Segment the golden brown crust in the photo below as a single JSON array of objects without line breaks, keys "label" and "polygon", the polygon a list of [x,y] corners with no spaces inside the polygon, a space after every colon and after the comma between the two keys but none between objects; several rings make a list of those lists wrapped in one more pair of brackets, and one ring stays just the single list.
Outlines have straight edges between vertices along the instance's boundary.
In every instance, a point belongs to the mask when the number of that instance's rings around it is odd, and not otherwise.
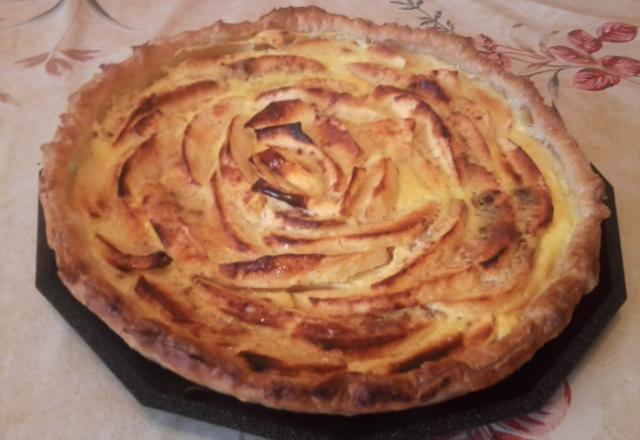
[{"label": "golden brown crust", "polygon": [[[47,222],[47,238],[56,255],[60,277],[75,297],[101,318],[134,349],[191,380],[240,399],[294,411],[351,414],[398,410],[440,401],[494,384],[528,360],[546,341],[558,335],[570,320],[575,304],[597,284],[601,220],[607,216],[601,182],[555,112],[546,106],[532,84],[483,59],[473,48],[471,39],[393,24],[377,25],[367,21],[329,14],[317,7],[277,9],[253,23],[227,24],[219,22],[207,28],[135,47],[133,56],[121,64],[104,66],[103,72],[73,95],[54,140],[43,147],[43,168],[40,179],[40,196]],[[309,359],[292,363],[249,349],[234,353],[225,349],[225,339],[247,331],[244,327],[217,321],[209,326],[192,317],[200,313],[172,300],[172,294],[142,275],[133,289],[144,305],[124,295],[95,267],[78,219],[68,215],[68,191],[76,175],[69,165],[91,138],[93,123],[107,112],[113,90],[131,91],[145,89],[168,64],[177,65],[184,49],[231,44],[270,29],[333,35],[381,44],[371,49],[392,64],[398,61],[388,47],[430,54],[485,82],[508,98],[516,110],[531,114],[531,130],[558,159],[577,218],[572,235],[554,273],[556,279],[525,307],[508,333],[486,344],[467,344],[457,331],[420,346],[420,350],[390,366],[384,373],[349,371],[344,363]],[[244,258],[223,265],[220,280],[196,280],[194,285],[210,298],[210,307],[223,310],[237,321],[278,329],[298,323],[291,336],[324,350],[364,353],[382,345],[398,343],[415,329],[416,322],[387,315],[381,323],[365,316],[357,325],[345,325],[319,318],[309,319],[294,311],[276,313],[262,302],[230,294],[224,284],[239,282],[242,289],[263,288],[294,287],[304,281],[305,272],[322,265],[332,268],[353,261],[340,256],[320,256],[303,251],[309,243],[283,236],[271,238],[272,245],[302,246],[295,254],[263,259],[240,234],[222,219],[229,243]],[[448,138],[445,125],[429,107],[415,106],[415,99],[423,99],[436,110],[451,99],[442,88],[447,79],[417,78],[408,81],[391,71],[360,64],[354,67],[359,74],[400,84],[412,92],[394,100],[398,112],[409,112],[410,118],[428,120],[442,141],[440,163],[450,170],[450,177],[485,189],[477,200],[479,211],[486,202],[498,207],[503,199],[490,176],[482,172],[483,151],[482,138],[460,113],[445,124],[457,126],[471,152],[457,151],[459,140]],[[149,129],[168,107],[182,103],[185,94],[192,101],[217,93],[224,85],[211,81],[156,97],[152,107],[161,113],[152,113],[143,105],[119,133],[117,143],[145,140]],[[193,238],[184,235],[179,225],[162,223],[167,216],[179,220],[179,215],[167,214],[165,201],[148,198],[144,208],[169,255],[192,261],[202,257]],[[368,186],[358,181],[360,148],[345,130],[325,119],[317,132],[344,152],[333,156],[338,165],[349,164],[354,171],[350,181],[334,172],[334,185],[356,199],[367,191],[347,189]],[[549,223],[549,201],[545,186],[522,158],[517,146],[507,158],[517,171],[511,178],[529,182],[527,197],[535,197],[533,221],[522,227],[535,231]],[[102,236],[103,251],[124,270],[161,268],[169,262],[167,255],[149,244],[139,252],[126,251]],[[289,70],[319,72],[323,65],[297,56],[286,59],[246,60],[231,65],[232,74],[250,76],[266,74],[284,64]],[[376,313],[413,307],[416,301],[402,287],[412,275],[406,271],[381,285],[398,287],[393,291],[385,290],[377,300],[367,302]],[[514,218],[493,231],[497,248],[486,248],[476,261],[489,269],[500,261],[512,240],[512,228],[520,227]],[[275,119],[289,124],[306,111],[293,96],[284,107],[273,107],[250,120],[247,126],[261,130]],[[319,296],[310,301],[327,315],[358,309],[358,298],[325,300]],[[330,231],[345,226],[291,214],[285,216],[289,226]],[[292,125],[282,125],[277,132],[259,132],[256,136],[304,145],[307,141]],[[257,158],[280,176],[296,172],[275,149]],[[379,177],[368,197],[391,192],[376,205],[383,213],[393,194]],[[122,199],[130,196],[128,166],[122,164],[117,193]],[[361,256],[355,237],[350,238],[354,256],[371,262],[370,270],[386,258],[383,254]],[[210,180],[215,190],[217,179],[240,179],[244,169],[222,170]],[[355,103],[319,95],[315,98],[338,111]],[[294,208],[305,208],[307,201],[285,194],[281,198]],[[466,271],[464,276],[443,278],[438,283],[462,283],[474,274]],[[399,95],[396,89],[377,89],[377,99]],[[387,123],[370,127],[391,137],[394,128]],[[481,342],[486,333],[480,325],[468,333]],[[367,216],[356,202],[346,202],[351,213]],[[456,233],[454,224],[442,229],[443,240]],[[415,267],[430,267],[430,256],[423,257]],[[195,60],[191,68],[206,68],[205,61]],[[205,344],[211,334],[215,335],[217,344]],[[258,185],[253,192],[275,190]],[[345,280],[354,274],[347,271],[341,274]],[[276,44],[265,34],[265,44]],[[380,171],[391,165],[380,163]],[[413,223],[406,230],[415,233]]]}]

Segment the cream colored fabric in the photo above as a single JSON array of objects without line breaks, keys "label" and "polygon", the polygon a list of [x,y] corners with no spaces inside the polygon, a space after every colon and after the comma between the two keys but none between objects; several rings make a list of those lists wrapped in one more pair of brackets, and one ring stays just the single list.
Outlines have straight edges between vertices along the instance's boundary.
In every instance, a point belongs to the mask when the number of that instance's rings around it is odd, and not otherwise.
[{"label": "cream colored fabric", "polygon": [[[205,26],[220,18],[230,22],[255,19],[275,6],[316,4],[328,10],[378,21],[438,27],[474,37],[486,55],[535,80],[541,91],[555,102],[568,127],[594,163],[615,187],[629,298],[624,307],[570,377],[554,407],[555,420],[545,419],[546,428],[512,433],[524,438],[577,439],[640,439],[637,411],[640,406],[640,350],[636,350],[640,329],[640,249],[640,124],[640,61],[640,36],[632,40],[633,26],[640,24],[640,3],[636,0],[618,0],[613,2],[558,0],[449,0],[349,1],[335,0],[301,1],[195,0],[0,0],[0,315],[0,439],[108,439],[238,439],[243,433],[146,408],[136,401],[34,287],[37,187],[41,144],[52,138],[68,95],[97,72],[100,64],[122,61],[131,53],[130,46],[142,44],[151,38]],[[507,430],[503,425],[484,428],[485,432]],[[583,90],[615,84],[598,92]],[[602,48],[589,55],[585,53],[601,44]],[[455,438],[470,438],[469,431]]]}]

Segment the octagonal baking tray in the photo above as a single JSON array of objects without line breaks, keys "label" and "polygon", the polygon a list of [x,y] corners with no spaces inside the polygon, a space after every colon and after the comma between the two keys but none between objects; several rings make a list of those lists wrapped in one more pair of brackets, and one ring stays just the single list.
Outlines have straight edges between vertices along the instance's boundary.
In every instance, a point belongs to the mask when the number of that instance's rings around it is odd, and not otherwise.
[{"label": "octagonal baking tray", "polygon": [[241,402],[232,397],[213,392],[192,383],[148,360],[127,346],[122,339],[73,297],[59,280],[53,251],[47,245],[42,210],[39,205],[36,276],[36,287],[79,334],[130,392],[144,405],[277,440],[308,440],[353,439],[361,440],[424,439],[523,414],[540,408],[558,387],[587,351],[626,299],[626,294],[613,188],[606,182],[606,189],[611,216],[603,224],[603,236],[600,260],[600,281],[594,291],[584,297],[575,310],[570,324],[560,336],[549,342],[525,365],[500,383],[487,389],[436,405],[399,412],[350,417],[298,414]]}]

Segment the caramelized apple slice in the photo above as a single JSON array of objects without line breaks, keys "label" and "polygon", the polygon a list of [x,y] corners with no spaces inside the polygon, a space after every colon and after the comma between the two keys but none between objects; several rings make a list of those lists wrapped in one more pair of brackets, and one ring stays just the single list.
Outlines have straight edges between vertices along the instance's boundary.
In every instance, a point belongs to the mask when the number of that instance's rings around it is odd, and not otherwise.
[{"label": "caramelized apple slice", "polygon": [[476,102],[461,96],[455,98],[453,105],[453,110],[462,114],[469,118],[475,125],[485,138],[490,136],[491,126],[491,118],[489,112],[482,106]]},{"label": "caramelized apple slice", "polygon": [[204,298],[211,306],[223,313],[239,320],[245,323],[253,325],[277,328],[282,328],[290,321],[295,319],[295,315],[290,311],[284,310],[275,305],[263,300],[251,298],[246,295],[240,295],[227,288],[220,288],[213,284],[196,280],[195,286],[201,292],[205,293]]},{"label": "caramelized apple slice", "polygon": [[215,217],[219,223],[224,236],[231,246],[231,247],[240,252],[248,252],[252,250],[252,247],[245,238],[241,237],[234,227],[239,227],[238,223],[233,224],[233,217],[224,197],[222,187],[220,175],[217,171],[212,177],[210,183],[213,194],[213,209]]},{"label": "caramelized apple slice", "polygon": [[395,313],[379,314],[359,314],[350,316],[349,325],[336,319],[308,318],[298,324],[293,332],[293,336],[301,338],[325,351],[338,350],[346,354],[354,354],[357,358],[371,349],[375,350],[377,355],[388,346],[400,342],[422,327],[428,325],[415,319],[411,313],[393,314]]},{"label": "caramelized apple slice", "polygon": [[456,135],[464,151],[463,152],[470,160],[488,169],[492,169],[490,152],[481,132],[475,122],[467,116],[458,112],[453,112],[447,119],[447,124]]},{"label": "caramelized apple slice", "polygon": [[550,191],[544,177],[535,163],[521,147],[508,139],[503,139],[500,143],[508,160],[508,164],[511,171],[512,181],[515,187],[512,193],[514,200],[518,222],[518,229],[528,234],[534,233],[549,224],[553,217],[553,205]]},{"label": "caramelized apple slice", "polygon": [[275,147],[270,147],[252,156],[251,161],[256,167],[257,171],[267,181],[272,182],[277,186],[288,192],[301,192],[312,197],[318,197],[324,194],[327,189],[321,166],[317,162],[310,160],[305,160],[305,156],[294,154],[288,150]]},{"label": "caramelized apple slice", "polygon": [[464,339],[463,333],[451,331],[446,336],[440,335],[429,344],[423,344],[423,348],[417,353],[396,363],[389,367],[391,372],[396,373],[405,373],[420,368],[425,362],[434,362],[448,355],[458,348],[462,347]]},{"label": "caramelized apple slice", "polygon": [[403,69],[406,63],[406,59],[400,55],[397,51],[390,46],[378,43],[370,45],[366,50],[367,53],[372,60],[387,65],[387,66],[399,69]]},{"label": "caramelized apple slice", "polygon": [[401,87],[408,82],[409,75],[400,70],[375,63],[358,62],[349,64],[348,67],[350,72],[358,77],[363,79],[368,82],[374,84],[388,84]]},{"label": "caramelized apple slice", "polygon": [[[305,253],[318,252],[326,254],[333,254],[337,252],[362,252],[372,248],[391,247],[405,245],[424,234],[436,219],[438,212],[438,205],[431,203],[401,218],[368,225],[354,225],[346,224],[342,221],[329,219],[323,221],[319,221],[308,218],[284,217],[282,223],[290,230],[274,232],[264,238],[266,243],[273,250],[295,253]],[[292,231],[293,227],[300,232]]]},{"label": "caramelized apple slice", "polygon": [[456,270],[470,265],[466,258],[461,259],[458,251],[464,239],[466,219],[468,215],[466,205],[462,202],[455,202],[445,211],[441,212],[439,216],[429,229],[425,240],[421,240],[414,248],[413,253],[404,264],[403,268],[391,275],[373,284],[372,287],[376,289],[391,289],[400,290],[416,285],[431,274]]},{"label": "caramelized apple slice", "polygon": [[221,275],[238,286],[245,287],[259,286],[267,284],[271,287],[280,288],[286,288],[299,285],[314,284],[341,283],[357,274],[389,263],[391,256],[390,252],[385,248],[364,252],[332,255],[314,254],[284,254],[262,257],[255,260],[226,263],[219,266]]},{"label": "caramelized apple slice", "polygon": [[378,152],[399,161],[407,158],[411,155],[416,124],[415,120],[411,118],[385,118],[361,125],[353,131],[358,142],[370,154]]},{"label": "caramelized apple slice", "polygon": [[363,151],[347,129],[339,120],[331,117],[316,118],[313,129],[318,146],[322,149],[338,163],[344,173],[351,173],[351,170],[360,163],[363,156]]},{"label": "caramelized apple slice", "polygon": [[367,105],[366,99],[360,98],[347,93],[338,93],[332,100],[326,109],[326,113],[339,119],[353,123],[365,123],[374,120],[379,117],[378,112]]},{"label": "caramelized apple slice", "polygon": [[301,86],[288,86],[266,91],[257,96],[257,101],[258,105],[265,106],[273,102],[289,100],[300,100],[306,103],[315,105],[322,110],[326,109],[337,96],[337,92],[323,88],[319,88],[314,86],[311,87]]},{"label": "caramelized apple slice", "polygon": [[150,221],[160,240],[167,250],[168,254],[172,256],[172,258],[180,260],[206,260],[207,256],[206,252],[202,245],[193,235],[188,225],[180,218],[180,209],[176,202],[171,198],[166,190],[159,186],[155,186],[153,190],[144,198],[143,202],[144,208]]},{"label": "caramelized apple slice", "polygon": [[190,311],[188,306],[181,303],[175,299],[175,296],[167,292],[161,287],[155,283],[150,281],[143,276],[140,276],[134,288],[134,290],[138,296],[148,303],[152,304],[163,313],[167,314],[172,320],[186,322],[191,322],[194,313]]},{"label": "caramelized apple slice", "polygon": [[371,201],[365,212],[366,219],[371,222],[376,222],[386,218],[394,211],[397,202],[399,185],[398,180],[398,171],[396,165],[389,159],[384,159],[380,162],[383,169],[383,176],[374,189]]},{"label": "caramelized apple slice", "polygon": [[259,57],[249,58],[233,62],[227,66],[232,75],[247,78],[254,78],[270,74],[281,73],[288,74],[319,73],[325,70],[324,64],[306,57],[291,55],[264,55]]},{"label": "caramelized apple slice", "polygon": [[275,101],[270,103],[262,110],[253,116],[244,126],[254,129],[259,129],[271,126],[291,124],[298,122],[304,127],[309,126],[315,117],[315,113],[311,107],[299,99],[290,99],[292,100]]},{"label": "caramelized apple slice", "polygon": [[420,103],[414,110],[414,116],[419,127],[416,130],[416,141],[421,147],[419,151],[426,151],[429,156],[432,157],[446,175],[455,183],[459,183],[459,177],[454,163],[451,142],[451,134],[437,114],[425,103]]},{"label": "caramelized apple slice", "polygon": [[160,168],[158,164],[161,154],[158,140],[156,136],[152,136],[141,144],[121,165],[117,179],[117,193],[118,197],[129,197],[136,189],[142,187],[146,182],[155,181],[160,177]]},{"label": "caramelized apple slice", "polygon": [[[210,99],[216,96],[225,88],[215,81],[209,80],[203,80],[178,87],[168,92],[158,95],[152,95],[142,100],[130,115],[123,127],[117,136],[114,146],[119,146],[128,142],[131,138],[135,139],[140,136],[139,132],[145,132],[140,123],[144,118],[154,114],[168,114],[190,110],[202,102]],[[148,124],[151,122],[147,121],[143,124]]]},{"label": "caramelized apple slice", "polygon": [[290,193],[286,192],[267,182],[264,179],[260,178],[251,186],[251,191],[263,194],[267,196],[285,203],[293,207],[306,208],[308,201],[308,197],[302,194]]},{"label": "caramelized apple slice", "polygon": [[258,150],[257,140],[253,130],[244,127],[244,123],[240,117],[236,116],[232,120],[229,129],[229,150],[236,165],[243,175],[245,180],[251,182],[256,181],[258,177],[250,163],[250,158]]},{"label": "caramelized apple slice", "polygon": [[351,295],[343,297],[328,297],[322,298],[311,296],[308,299],[313,310],[331,315],[346,316],[363,313],[380,313],[412,307],[417,304],[416,299],[410,290],[380,294],[372,294],[370,293],[358,295]]},{"label": "caramelized apple slice", "polygon": [[450,179],[458,184],[459,180],[454,162],[451,141],[451,134],[438,114],[416,94],[390,86],[377,86],[372,95],[372,99],[376,102],[386,105],[402,118],[412,118],[415,122],[413,140],[419,153],[424,154],[433,159]]},{"label": "caramelized apple slice", "polygon": [[291,150],[303,156],[307,156],[309,160],[315,161],[321,166],[327,188],[335,193],[339,188],[340,178],[342,173],[337,164],[330,157],[314,144],[307,134],[303,132],[300,123],[276,126],[256,130],[256,135],[258,140],[268,146],[275,146]]},{"label": "caramelized apple slice", "polygon": [[438,82],[423,75],[417,75],[411,78],[411,82],[408,87],[408,90],[417,94],[418,95],[431,106],[440,107],[442,108],[449,103],[450,99],[448,95],[440,85]]},{"label": "caramelized apple slice", "polygon": [[100,245],[101,253],[104,259],[110,264],[120,270],[125,272],[146,270],[164,267],[170,264],[172,260],[165,252],[160,251],[144,255],[134,255],[123,252],[102,236],[98,234],[96,236],[97,241]]}]

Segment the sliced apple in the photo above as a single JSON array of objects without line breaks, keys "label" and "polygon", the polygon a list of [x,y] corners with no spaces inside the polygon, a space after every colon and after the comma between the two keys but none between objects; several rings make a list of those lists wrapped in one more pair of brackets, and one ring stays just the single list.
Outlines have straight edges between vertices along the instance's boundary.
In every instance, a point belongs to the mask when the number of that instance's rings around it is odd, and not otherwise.
[{"label": "sliced apple", "polygon": [[188,225],[181,219],[179,206],[170,196],[167,190],[157,185],[153,189],[143,200],[143,205],[146,213],[150,221],[160,240],[165,247],[168,253],[172,258],[185,261],[194,260],[202,261],[207,259],[207,254],[200,241],[194,237]]},{"label": "sliced apple", "polygon": [[229,141],[229,127],[233,115],[239,113],[243,105],[242,100],[235,98],[230,98],[202,110],[195,115],[185,129],[182,141],[182,158],[187,178],[202,186],[207,184],[213,171],[216,167],[220,150],[223,145]]},{"label": "sliced apple", "polygon": [[407,337],[414,328],[414,324],[405,318],[404,321],[394,319],[388,315],[378,317],[377,322],[371,322],[371,315],[359,315],[354,323],[356,317],[351,319],[351,324],[347,325],[336,320],[322,319],[307,319],[296,326],[292,336],[303,339],[325,351],[337,350],[346,353],[361,353],[369,349],[374,349],[378,354],[386,345],[399,342]]},{"label": "sliced apple", "polygon": [[327,254],[333,254],[341,252],[361,252],[373,248],[391,247],[405,245],[425,233],[437,216],[439,210],[438,205],[431,203],[403,217],[368,225],[352,225],[336,219],[315,220],[310,218],[286,217],[281,212],[279,218],[288,230],[284,231],[276,231],[265,237],[265,241],[271,249],[296,253],[308,253],[317,252]]},{"label": "sliced apple", "polygon": [[435,106],[445,105],[449,103],[450,99],[448,95],[440,85],[438,82],[423,75],[417,75],[413,77],[407,89],[417,94],[429,104]]},{"label": "sliced apple", "polygon": [[300,86],[289,86],[266,91],[257,96],[257,105],[264,106],[276,101],[293,100],[300,100],[304,102],[313,104],[317,106],[321,109],[328,107],[337,95],[337,92],[323,88],[315,87]]},{"label": "sliced apple", "polygon": [[125,160],[119,168],[116,183],[118,197],[130,197],[136,190],[136,188],[140,189],[147,182],[151,182],[155,181],[159,178],[161,171],[158,163],[161,159],[159,142],[156,136],[152,137],[141,143],[137,149]]},{"label": "sliced apple", "polygon": [[373,284],[372,287],[376,289],[387,289],[402,290],[416,285],[422,280],[436,273],[445,273],[466,267],[470,264],[464,257],[461,261],[458,251],[465,235],[466,220],[468,216],[466,207],[463,202],[454,203],[446,210],[442,212],[428,230],[425,239],[419,241],[414,248],[412,256],[406,261],[403,268],[391,275]]},{"label": "sliced apple", "polygon": [[149,270],[164,267],[170,264],[172,260],[165,252],[159,251],[143,255],[133,255],[122,251],[101,235],[97,233],[96,239],[100,246],[100,251],[104,259],[110,264],[120,270],[125,272]]},{"label": "sliced apple", "polygon": [[409,75],[401,70],[386,66],[381,64],[364,62],[356,62],[348,65],[349,71],[358,77],[363,79],[368,82],[374,84],[388,84],[401,87],[407,83],[409,78]]},{"label": "sliced apple", "polygon": [[[247,224],[246,219],[235,221],[237,208],[233,204],[229,202],[229,198],[242,200],[242,190],[238,191],[237,188],[226,186],[222,171],[220,172],[215,172],[211,179],[210,183],[214,200],[214,214],[220,225],[224,235],[229,244],[236,250],[240,252],[249,252],[253,250],[253,246],[250,244],[253,234],[246,233],[252,230],[251,226]],[[230,181],[227,177],[226,182]]]},{"label": "sliced apple", "polygon": [[344,173],[351,173],[351,170],[361,162],[363,155],[363,151],[345,126],[338,120],[332,117],[321,117],[316,119],[313,128],[316,140],[320,148],[321,148],[339,164]]},{"label": "sliced apple", "polygon": [[269,127],[256,130],[256,134],[257,140],[267,146],[274,146],[288,149],[295,152],[301,156],[305,156],[310,160],[317,162],[322,168],[323,173],[327,188],[334,192],[339,190],[340,179],[342,173],[336,162],[329,157],[326,153],[316,146],[311,138],[303,131],[300,123]]},{"label": "sliced apple", "polygon": [[367,53],[372,60],[379,63],[382,63],[390,67],[398,69],[403,69],[406,64],[406,59],[399,54],[395,49],[387,45],[377,43],[375,44],[371,44],[366,50]]},{"label": "sliced apple", "polygon": [[299,99],[291,99],[289,100],[275,101],[268,104],[248,121],[244,126],[254,129],[259,129],[271,126],[291,124],[298,122],[304,127],[309,126],[315,117],[315,113],[310,106]]},{"label": "sliced apple", "polygon": [[512,176],[514,188],[512,192],[518,223],[518,229],[525,233],[530,234],[534,233],[548,225],[553,218],[553,205],[550,191],[541,172],[535,163],[522,148],[510,140],[505,138],[499,142],[507,158],[509,167],[512,172]]},{"label": "sliced apple", "polygon": [[284,191],[293,193],[301,192],[312,197],[319,197],[323,195],[327,189],[323,174],[323,168],[317,162],[310,160],[305,160],[304,156],[293,153],[289,150],[275,147],[270,147],[252,156],[251,161],[256,167],[258,172],[266,181],[274,183],[276,187],[281,187]]},{"label": "sliced apple", "polygon": [[195,285],[198,290],[204,293],[203,298],[213,307],[223,313],[239,320],[245,323],[260,326],[282,328],[297,317],[293,312],[281,309],[279,306],[272,304],[267,301],[248,297],[247,295],[240,295],[229,289],[223,288],[219,288],[210,283],[196,282]]},{"label": "sliced apple", "polygon": [[414,116],[419,126],[416,130],[416,140],[428,155],[433,158],[445,174],[455,183],[459,183],[459,177],[454,162],[451,141],[451,134],[444,124],[441,118],[425,103],[420,103],[414,110]]},{"label": "sliced apple", "polygon": [[363,124],[354,128],[353,132],[358,145],[362,146],[370,155],[377,153],[387,156],[399,161],[407,158],[411,156],[413,149],[413,141],[416,128],[416,121],[412,118],[386,118]]},{"label": "sliced apple", "polygon": [[219,266],[221,276],[241,287],[248,287],[259,286],[267,284],[271,287],[280,288],[287,288],[295,286],[341,283],[357,274],[389,263],[392,257],[386,248],[363,252],[332,255],[314,254],[291,254],[269,255],[255,260],[226,263]]},{"label": "sliced apple", "polygon": [[371,201],[365,212],[365,218],[370,222],[376,222],[389,217],[394,212],[398,196],[399,185],[398,178],[398,170],[395,164],[389,159],[382,159],[381,164],[384,170],[382,178],[375,187],[373,193]]},{"label": "sliced apple", "polygon": [[325,71],[324,64],[306,57],[291,55],[265,55],[263,56],[244,59],[230,63],[227,67],[232,75],[247,78],[254,78],[270,74],[275,74],[280,73],[292,75],[293,74],[317,73]]},{"label": "sliced apple", "polygon": [[204,80],[177,87],[173,90],[157,95],[152,95],[143,99],[133,111],[116,137],[113,147],[120,147],[155,132],[162,116],[178,112],[189,111],[197,105],[218,95],[225,87],[212,80]]},{"label": "sliced apple", "polygon": [[394,209],[398,194],[398,175],[397,168],[390,159],[384,158],[367,168],[355,167],[341,206],[341,212],[345,215],[355,216],[358,220],[371,223],[383,219]]},{"label": "sliced apple", "polygon": [[359,295],[350,295],[346,297],[330,297],[322,298],[311,296],[308,297],[312,310],[331,315],[346,316],[365,313],[381,313],[415,306],[417,303],[415,298],[410,290],[380,294],[371,293]]},{"label": "sliced apple", "polygon": [[447,118],[446,123],[456,135],[460,142],[460,146],[464,149],[464,153],[468,156],[470,160],[488,169],[492,169],[492,160],[489,148],[484,138],[482,133],[475,122],[463,113],[454,112]]},{"label": "sliced apple", "polygon": [[488,111],[483,106],[476,102],[462,96],[457,96],[453,102],[453,110],[463,114],[471,120],[482,134],[485,138],[491,135],[492,122],[491,124],[491,117]]},{"label": "sliced apple", "polygon": [[232,120],[229,129],[229,140],[228,145],[231,156],[235,164],[242,174],[245,180],[249,182],[254,182],[258,177],[250,162],[251,157],[259,148],[256,137],[253,130],[244,127],[243,119],[236,115]]},{"label": "sliced apple", "polygon": [[168,314],[171,319],[175,321],[188,322],[192,322],[195,313],[190,310],[188,305],[183,304],[176,300],[176,295],[166,292],[164,288],[149,280],[143,276],[140,276],[134,288],[137,295],[145,301],[153,305],[163,313]]}]

